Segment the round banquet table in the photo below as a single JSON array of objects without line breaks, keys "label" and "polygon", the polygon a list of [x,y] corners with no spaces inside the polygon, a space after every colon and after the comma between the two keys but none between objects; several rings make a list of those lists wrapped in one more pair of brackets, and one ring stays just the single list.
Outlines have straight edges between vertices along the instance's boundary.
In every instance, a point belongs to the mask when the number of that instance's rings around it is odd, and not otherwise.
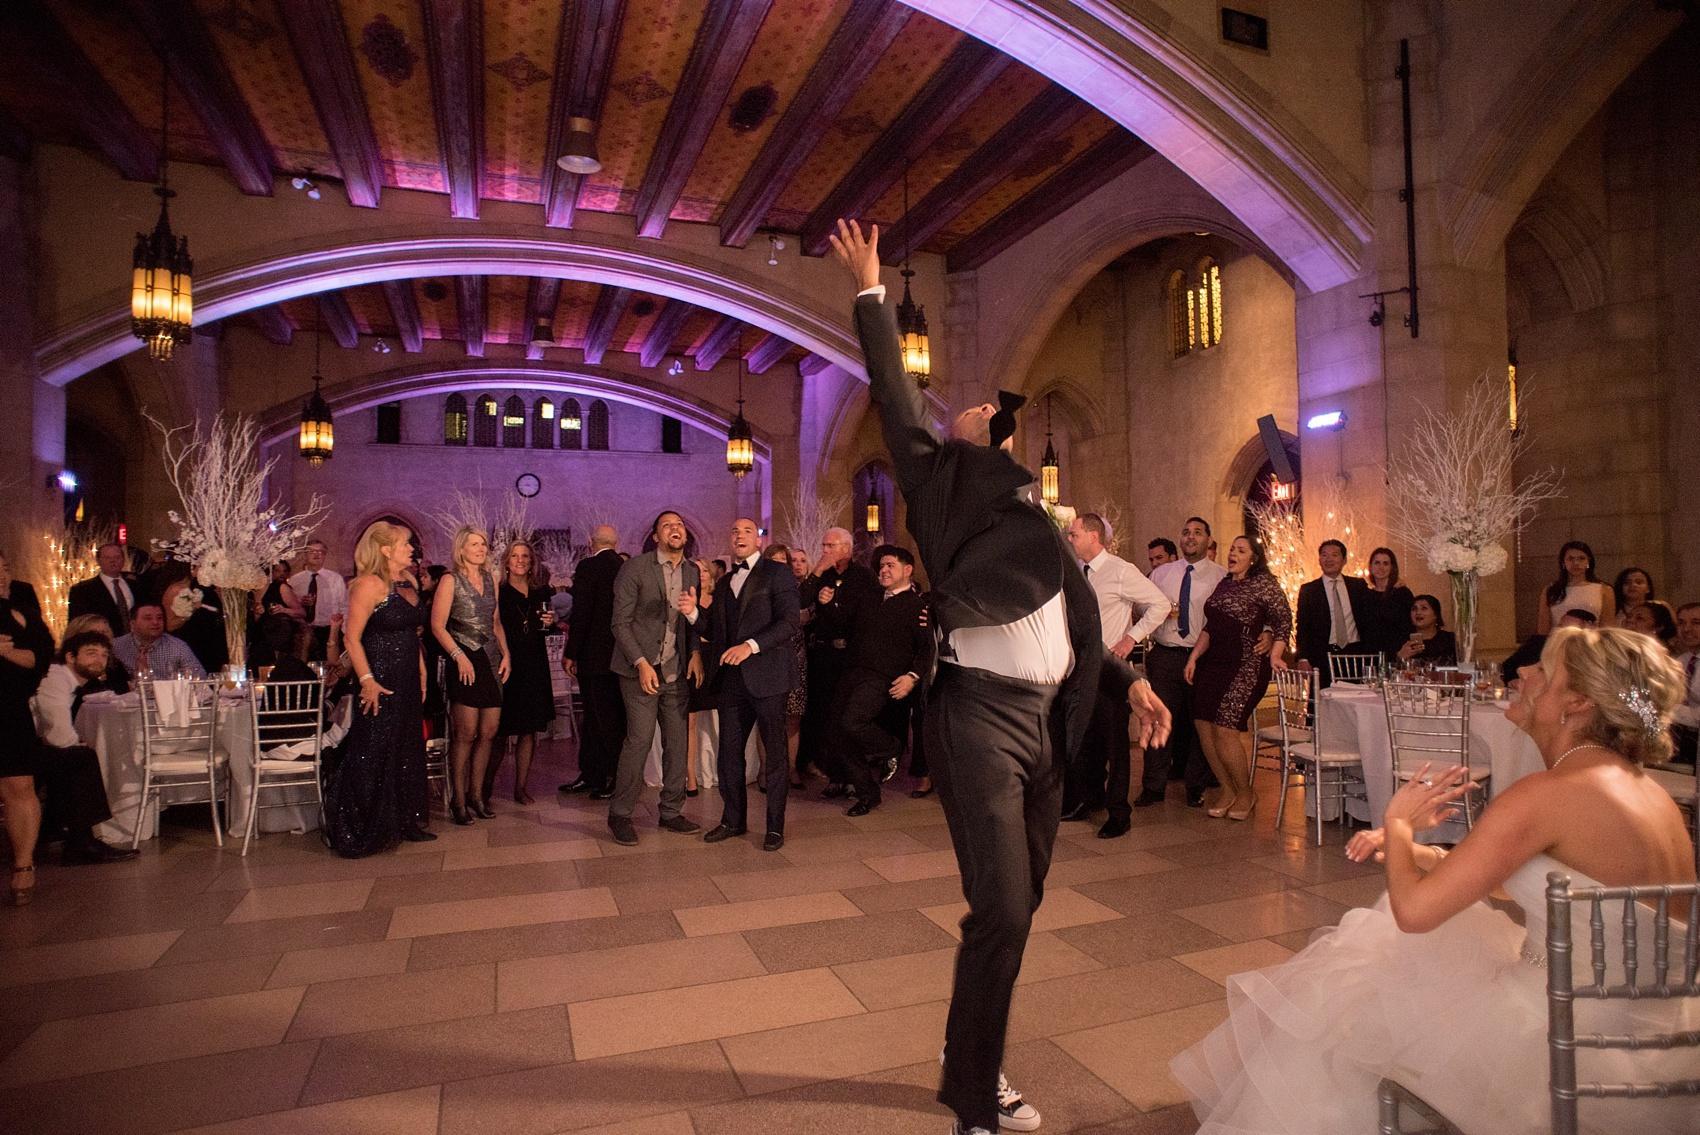
[{"label": "round banquet table", "polygon": [[[134,839],[143,778],[142,761],[142,719],[137,694],[83,702],[74,723],[84,743],[96,750],[113,819],[97,827],[98,838],[115,845],[129,847]],[[227,758],[230,774],[225,816],[227,835],[242,839],[253,785],[252,757],[254,745],[250,702],[219,698],[216,750]],[[289,788],[291,804],[273,808],[283,790],[271,790],[257,817],[260,833],[314,830],[319,826],[319,810],[307,787]],[[141,816],[142,840],[157,836],[158,808],[150,808]],[[178,789],[161,789],[161,802],[169,806],[175,797],[194,796],[202,785]]]}]

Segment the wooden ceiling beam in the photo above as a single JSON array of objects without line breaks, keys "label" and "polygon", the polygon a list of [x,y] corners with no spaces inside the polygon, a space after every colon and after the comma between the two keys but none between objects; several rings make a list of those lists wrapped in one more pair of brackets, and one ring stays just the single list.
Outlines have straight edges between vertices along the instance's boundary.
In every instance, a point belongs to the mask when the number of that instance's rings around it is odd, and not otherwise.
[{"label": "wooden ceiling beam", "polygon": [[423,349],[424,334],[419,308],[411,280],[405,279],[385,280],[381,285],[397,332],[397,337],[406,353],[420,353]]},{"label": "wooden ceiling beam", "polygon": [[524,330],[527,360],[535,360],[543,358],[543,349],[531,343],[531,334],[536,325],[543,324],[552,329],[555,321],[562,281],[555,277],[531,277],[528,289]]},{"label": "wooden ceiling beam", "polygon": [[481,0],[423,0],[432,99],[445,176],[449,190],[452,217],[475,220],[479,215],[484,148],[483,95],[482,8]]},{"label": "wooden ceiling beam", "polygon": [[1053,82],[929,192],[904,217],[881,236],[882,259],[891,265],[900,262],[906,249],[912,250],[923,246],[961,212],[1029,162],[1040,147],[1079,122],[1092,108],[1067,90]]},{"label": "wooden ceiling beam", "polygon": [[946,258],[947,272],[974,270],[1075,205],[1095,191],[1153,155],[1154,151],[1138,137],[1117,128],[949,250]]},{"label": "wooden ceiling beam", "polygon": [[890,0],[852,0],[850,8],[741,182],[728,201],[720,223],[722,245],[743,248],[766,217],[767,213],[836,121],[912,14],[912,10]]},{"label": "wooden ceiling beam", "polygon": [[329,291],[317,295],[319,317],[325,329],[329,330],[340,347],[351,349],[358,345],[359,333],[358,326],[347,300],[341,291]]},{"label": "wooden ceiling beam", "polygon": [[547,144],[541,181],[546,225],[571,228],[582,178],[555,165],[566,144],[568,118],[581,116],[599,124],[624,11],[624,0],[581,0],[568,8],[563,18],[556,50],[555,75],[551,95]]},{"label": "wooden ceiling beam", "polygon": [[1011,60],[990,46],[966,37],[940,68],[807,219],[800,234],[803,251],[812,256],[824,255],[829,246],[828,237],[839,218],[860,218],[901,179],[906,168],[927,151],[974,102],[1000,77]]},{"label": "wooden ceiling beam", "polygon": [[585,362],[592,365],[600,365],[611,344],[614,332],[626,309],[631,293],[630,289],[606,285],[601,287],[590,317],[583,346],[583,357]]},{"label": "wooden ceiling beam", "polygon": [[640,350],[640,364],[646,368],[656,367],[672,351],[674,342],[695,309],[690,303],[675,299],[666,301],[665,305],[649,328]]},{"label": "wooden ceiling beam", "polygon": [[779,361],[793,346],[790,342],[779,335],[769,332],[746,353],[746,362],[748,373],[757,375],[763,374]]},{"label": "wooden ceiling beam", "polygon": [[773,0],[719,0],[708,7],[694,41],[691,54],[675,90],[658,139],[637,194],[635,211],[639,236],[659,238],[722,109]]},{"label": "wooden ceiling beam", "polygon": [[807,378],[822,372],[833,365],[830,361],[812,353],[808,353],[796,364],[800,376]]},{"label": "wooden ceiling beam", "polygon": [[13,44],[16,57],[27,61],[29,79],[45,80],[57,102],[74,109],[82,136],[128,180],[152,181],[158,178],[158,135],[143,127],[85,53],[40,0],[18,0],[0,7],[0,34]]},{"label": "wooden ceiling beam", "polygon": [[744,325],[735,317],[724,314],[697,346],[694,355],[694,368],[699,372],[712,370],[736,343]]},{"label": "wooden ceiling beam", "polygon": [[267,304],[254,309],[252,313],[262,334],[272,343],[282,346],[291,345],[296,328],[286,312],[279,304]]},{"label": "wooden ceiling beam", "polygon": [[126,0],[126,10],[154,51],[168,66],[172,83],[184,94],[240,190],[252,196],[272,195],[275,163],[272,149],[230,73],[209,30],[192,0]]},{"label": "wooden ceiling beam", "polygon": [[380,152],[337,0],[290,0],[276,6],[303,74],[320,123],[335,154],[350,204],[374,209],[379,204],[382,182]]},{"label": "wooden ceiling beam", "polygon": [[482,358],[485,354],[486,332],[486,278],[480,275],[464,275],[455,277],[458,309],[458,321],[468,357]]}]

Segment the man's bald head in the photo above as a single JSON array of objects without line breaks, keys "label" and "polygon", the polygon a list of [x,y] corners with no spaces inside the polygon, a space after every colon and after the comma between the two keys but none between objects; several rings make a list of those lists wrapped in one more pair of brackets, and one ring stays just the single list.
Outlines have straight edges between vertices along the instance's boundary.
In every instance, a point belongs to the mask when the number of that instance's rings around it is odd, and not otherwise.
[{"label": "man's bald head", "polygon": [[591,547],[597,551],[616,548],[617,544],[617,531],[612,525],[603,524],[595,527],[591,536]]}]

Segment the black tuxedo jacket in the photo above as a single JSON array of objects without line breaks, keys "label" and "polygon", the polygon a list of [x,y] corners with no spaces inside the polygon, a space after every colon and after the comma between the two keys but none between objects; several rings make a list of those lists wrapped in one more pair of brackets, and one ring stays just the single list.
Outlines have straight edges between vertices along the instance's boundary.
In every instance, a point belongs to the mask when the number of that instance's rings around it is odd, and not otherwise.
[{"label": "black tuxedo jacket", "polygon": [[720,681],[720,657],[728,648],[753,639],[759,650],[738,667],[746,690],[752,697],[768,697],[788,693],[796,684],[794,638],[799,628],[799,603],[795,578],[787,565],[759,556],[737,596],[732,593],[730,572],[714,588],[712,606],[698,620],[698,633],[704,633],[702,623],[707,623],[704,659],[707,681],[714,686]]},{"label": "black tuxedo jacket", "polygon": [[623,562],[616,550],[606,549],[580,561],[575,567],[572,583],[573,605],[569,614],[567,649],[579,673],[594,676],[610,673],[610,662],[615,646],[612,624],[614,581]]},{"label": "black tuxedo jacket", "polygon": [[[121,624],[117,605],[101,578],[98,576],[75,583],[68,591],[68,617],[73,619],[85,614],[96,614],[105,618],[116,634],[121,634],[126,623]],[[136,583],[125,579],[133,599],[139,594]],[[128,614],[133,614],[133,608]]]},{"label": "black tuxedo jacket", "polygon": [[[1302,585],[1299,592],[1297,618],[1297,654],[1325,674],[1328,669],[1329,640],[1332,628],[1331,612],[1322,576]],[[1362,578],[1342,574],[1341,578],[1361,638],[1372,633],[1373,616],[1368,584]]]},{"label": "black tuxedo jacket", "polygon": [[865,295],[856,300],[855,321],[868,369],[871,396],[907,507],[907,522],[931,586],[933,622],[941,635],[965,627],[1005,625],[1031,614],[1062,590],[1075,665],[1058,692],[1066,723],[1066,752],[1077,752],[1090,720],[1100,684],[1120,697],[1141,673],[1103,648],[1097,599],[1050,518],[1024,495],[1034,476],[1003,450],[956,439],[943,441],[929,428],[923,397],[902,367],[893,305]]},{"label": "black tuxedo jacket", "polygon": [[861,597],[852,613],[849,664],[853,668],[872,672],[888,683],[904,673],[926,676],[933,668],[935,645],[931,628],[922,626],[920,616],[928,600],[912,587],[908,592],[886,599],[882,588],[871,595]]}]

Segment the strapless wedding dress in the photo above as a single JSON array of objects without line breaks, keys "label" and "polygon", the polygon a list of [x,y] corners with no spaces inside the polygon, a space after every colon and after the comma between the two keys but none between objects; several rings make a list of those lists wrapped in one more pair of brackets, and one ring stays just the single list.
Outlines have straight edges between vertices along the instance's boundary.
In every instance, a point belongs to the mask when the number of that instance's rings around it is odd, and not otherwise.
[{"label": "strapless wedding dress", "polygon": [[[1395,924],[1384,894],[1375,907],[1354,910],[1282,965],[1229,978],[1227,1021],[1172,1062],[1171,1071],[1193,1099],[1202,1135],[1365,1135],[1377,1129],[1376,1083],[1389,1075],[1437,1108],[1469,1135],[1543,1135],[1550,1130],[1545,957],[1545,877],[1550,870],[1568,873],[1577,888],[1599,885],[1548,856],[1539,855],[1518,869],[1503,888],[1526,914],[1527,931],[1487,903],[1477,903],[1428,934],[1404,934]],[[1603,1133],[1700,1133],[1700,1100],[1581,1101],[1582,1130]],[[1576,1001],[1577,1032],[1642,1033],[1700,1028],[1700,1006],[1693,1001],[1598,1002]],[[1620,1082],[1695,1077],[1700,1060],[1692,1048],[1662,1053],[1580,1052],[1578,1080]],[[1573,905],[1573,941],[1578,973],[1588,974],[1588,905]],[[1611,981],[1621,981],[1621,903],[1610,903],[1607,920]],[[1651,976],[1652,914],[1643,910],[1641,974]],[[1680,964],[1679,925],[1672,921],[1672,961]]]}]

